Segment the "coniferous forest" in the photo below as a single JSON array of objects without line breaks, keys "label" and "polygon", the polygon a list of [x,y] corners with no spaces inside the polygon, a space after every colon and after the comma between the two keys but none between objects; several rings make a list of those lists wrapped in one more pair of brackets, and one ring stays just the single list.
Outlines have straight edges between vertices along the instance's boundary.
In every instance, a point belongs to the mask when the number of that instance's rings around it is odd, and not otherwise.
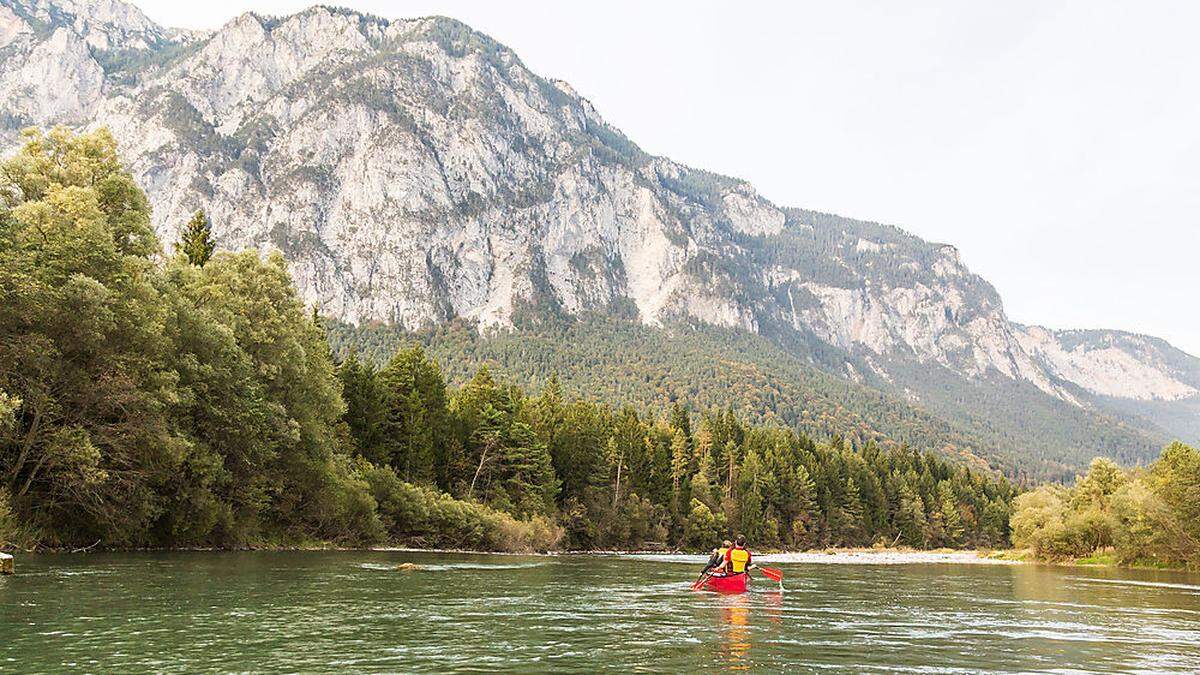
[{"label": "coniferous forest", "polygon": [[105,130],[79,136],[60,130],[28,133],[25,148],[0,168],[0,476],[0,539],[19,545],[157,547],[402,543],[415,545],[509,550],[665,547],[699,549],[736,530],[762,548],[902,544],[914,546],[1005,545],[1014,487],[1000,477],[960,466],[926,452],[808,436],[776,426],[750,426],[728,409],[690,410],[685,400],[650,410],[565,397],[553,373],[536,392],[524,391],[483,368],[455,391],[419,345],[402,349],[380,370],[352,355],[335,365],[321,320],[298,300],[281,256],[213,251],[208,220],[201,212],[181,227],[175,256],[166,256],[151,227],[146,197],[123,169],[111,136]]}]

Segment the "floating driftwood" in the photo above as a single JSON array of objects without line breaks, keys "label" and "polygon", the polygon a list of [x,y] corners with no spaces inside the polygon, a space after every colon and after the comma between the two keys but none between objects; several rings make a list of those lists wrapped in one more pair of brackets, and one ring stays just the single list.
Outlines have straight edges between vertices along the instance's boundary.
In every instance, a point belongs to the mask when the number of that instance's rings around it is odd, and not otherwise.
[{"label": "floating driftwood", "polygon": [[402,571],[410,571],[418,569],[418,567],[416,564],[409,562],[406,562],[396,565],[395,569]]},{"label": "floating driftwood", "polygon": [[12,556],[4,553],[0,553],[0,574],[14,574],[15,569],[14,566],[14,560]]}]

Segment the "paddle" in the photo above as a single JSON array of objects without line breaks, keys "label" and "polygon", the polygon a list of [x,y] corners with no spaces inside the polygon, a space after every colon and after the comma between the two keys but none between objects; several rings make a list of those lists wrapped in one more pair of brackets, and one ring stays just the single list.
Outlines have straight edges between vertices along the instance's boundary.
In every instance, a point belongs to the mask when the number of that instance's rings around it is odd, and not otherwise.
[{"label": "paddle", "polygon": [[710,572],[710,568],[706,567],[701,573],[695,582],[691,585],[692,590],[696,590],[702,587],[703,584]]},{"label": "paddle", "polygon": [[781,583],[782,582],[783,574],[781,570],[774,568],[760,566],[758,569],[766,576],[771,579]]}]

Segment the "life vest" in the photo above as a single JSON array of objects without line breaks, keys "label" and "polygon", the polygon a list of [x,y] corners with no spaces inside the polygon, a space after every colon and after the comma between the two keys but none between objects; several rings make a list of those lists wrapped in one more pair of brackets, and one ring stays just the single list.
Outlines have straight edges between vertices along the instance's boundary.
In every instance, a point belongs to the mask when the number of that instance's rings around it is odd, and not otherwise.
[{"label": "life vest", "polygon": [[708,563],[705,569],[713,569],[720,565],[726,558],[728,549],[723,547],[719,547],[710,558]]},{"label": "life vest", "polygon": [[732,574],[740,574],[745,572],[747,567],[750,563],[751,555],[749,551],[743,548],[735,547],[727,550],[725,558],[728,563],[727,567],[727,571]]}]

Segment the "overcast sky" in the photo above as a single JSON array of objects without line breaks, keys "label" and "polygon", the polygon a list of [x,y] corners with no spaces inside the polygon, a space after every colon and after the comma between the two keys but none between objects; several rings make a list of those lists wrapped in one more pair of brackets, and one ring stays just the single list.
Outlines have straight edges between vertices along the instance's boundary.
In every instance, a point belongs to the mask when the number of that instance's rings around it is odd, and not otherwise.
[{"label": "overcast sky", "polygon": [[[1196,2],[821,2],[751,3],[618,1],[584,3],[469,0],[344,0],[341,4],[390,18],[439,14],[458,18],[513,48],[535,72],[568,81],[643,149],[687,164],[749,180],[774,202],[896,224],[925,238],[958,246],[967,265],[997,286],[1012,320],[1061,328],[1105,327],[1154,334],[1200,356],[1200,5]],[[157,22],[179,27],[214,28],[243,11],[285,15],[315,3],[289,0],[211,0],[197,4],[172,0],[134,0]]]}]

